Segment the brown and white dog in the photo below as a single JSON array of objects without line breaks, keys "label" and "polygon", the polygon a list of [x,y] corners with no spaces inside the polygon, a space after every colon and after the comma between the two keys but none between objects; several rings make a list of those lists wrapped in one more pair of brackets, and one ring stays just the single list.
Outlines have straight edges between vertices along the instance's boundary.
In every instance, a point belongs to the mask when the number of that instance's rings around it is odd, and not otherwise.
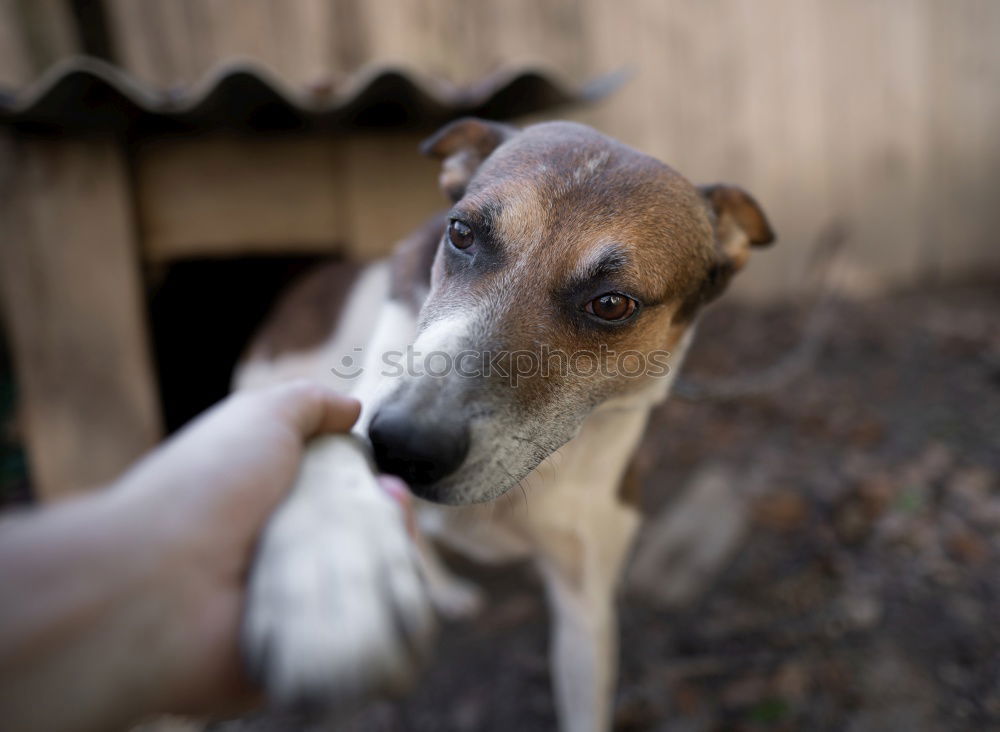
[{"label": "brown and white dog", "polygon": [[[357,432],[370,442],[379,471],[401,475],[420,499],[419,524],[434,538],[481,561],[533,557],[544,579],[553,613],[552,665],[560,725],[575,732],[608,726],[616,663],[614,588],[641,518],[626,489],[630,462],[652,409],[669,391],[702,306],[720,294],[755,246],[772,242],[770,226],[757,203],[740,188],[720,184],[697,188],[670,167],[577,123],[553,122],[519,128],[468,118],[446,126],[426,142],[423,151],[444,161],[440,184],[455,205],[403,242],[392,259],[350,274],[334,265],[303,283],[277,308],[237,372],[239,389],[296,376],[320,379],[355,391],[365,406]],[[424,586],[438,605],[457,613],[476,606],[475,590],[450,578],[427,549],[419,582],[392,505],[378,494],[360,447],[329,437],[311,448],[297,486],[266,532],[252,583],[245,639],[248,656],[279,700],[343,696],[372,686],[393,687],[409,673],[429,624]],[[501,500],[486,522],[466,505],[495,500],[516,485],[530,497],[530,512]]]}]

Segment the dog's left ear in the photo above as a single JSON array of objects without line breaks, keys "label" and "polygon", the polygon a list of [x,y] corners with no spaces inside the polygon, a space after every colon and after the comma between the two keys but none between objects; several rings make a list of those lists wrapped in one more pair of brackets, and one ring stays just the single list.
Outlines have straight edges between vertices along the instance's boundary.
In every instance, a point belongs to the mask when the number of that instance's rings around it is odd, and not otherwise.
[{"label": "dog's left ear", "polygon": [[699,191],[714,213],[714,225],[717,243],[729,266],[735,271],[741,269],[745,264],[749,257],[751,247],[768,245],[774,241],[775,236],[762,209],[755,199],[743,189],[733,185],[721,184],[699,186]]},{"label": "dog's left ear", "polygon": [[711,184],[697,187],[712,214],[716,249],[716,259],[706,280],[698,291],[684,304],[677,316],[682,319],[693,317],[700,307],[718,297],[726,288],[733,275],[743,267],[749,258],[751,247],[765,246],[774,241],[775,236],[761,207],[751,195],[739,187],[725,184]]},{"label": "dog's left ear", "polygon": [[500,145],[518,132],[517,127],[471,117],[457,120],[448,124],[422,143],[420,149],[423,154],[442,160],[442,171],[439,179],[442,190],[455,202],[461,198],[476,169]]}]

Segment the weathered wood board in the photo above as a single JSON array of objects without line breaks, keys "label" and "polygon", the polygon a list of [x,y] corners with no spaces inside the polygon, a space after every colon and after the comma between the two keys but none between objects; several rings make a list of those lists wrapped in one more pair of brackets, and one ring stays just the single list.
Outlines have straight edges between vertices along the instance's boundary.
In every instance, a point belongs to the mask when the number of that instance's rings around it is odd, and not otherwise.
[{"label": "weathered wood board", "polygon": [[160,424],[154,376],[148,348],[137,247],[125,171],[118,146],[109,140],[68,141],[0,139],[0,294],[15,367],[35,493],[48,500],[110,481],[160,438]]}]

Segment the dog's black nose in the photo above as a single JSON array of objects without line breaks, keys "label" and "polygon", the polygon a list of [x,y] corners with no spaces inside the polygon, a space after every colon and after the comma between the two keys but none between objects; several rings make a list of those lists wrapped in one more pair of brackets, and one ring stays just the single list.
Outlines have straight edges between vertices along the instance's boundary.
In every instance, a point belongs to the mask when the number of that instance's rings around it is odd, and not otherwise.
[{"label": "dog's black nose", "polygon": [[435,501],[437,496],[432,495],[432,484],[452,473],[463,463],[469,448],[469,434],[466,426],[449,424],[444,422],[431,424],[419,421],[401,407],[387,404],[375,414],[369,426],[369,437],[372,444],[375,460],[380,471],[398,476],[407,482],[416,495]]}]

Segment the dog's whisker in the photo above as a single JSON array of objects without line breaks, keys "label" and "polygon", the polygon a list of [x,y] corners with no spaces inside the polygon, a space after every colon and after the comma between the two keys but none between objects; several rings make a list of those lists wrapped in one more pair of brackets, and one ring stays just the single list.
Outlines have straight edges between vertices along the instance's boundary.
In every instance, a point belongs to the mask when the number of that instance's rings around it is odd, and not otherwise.
[{"label": "dog's whisker", "polygon": [[518,482],[518,487],[520,488],[524,501],[524,505],[526,514],[530,521],[531,515],[530,509],[527,492],[523,484],[523,480]]}]

